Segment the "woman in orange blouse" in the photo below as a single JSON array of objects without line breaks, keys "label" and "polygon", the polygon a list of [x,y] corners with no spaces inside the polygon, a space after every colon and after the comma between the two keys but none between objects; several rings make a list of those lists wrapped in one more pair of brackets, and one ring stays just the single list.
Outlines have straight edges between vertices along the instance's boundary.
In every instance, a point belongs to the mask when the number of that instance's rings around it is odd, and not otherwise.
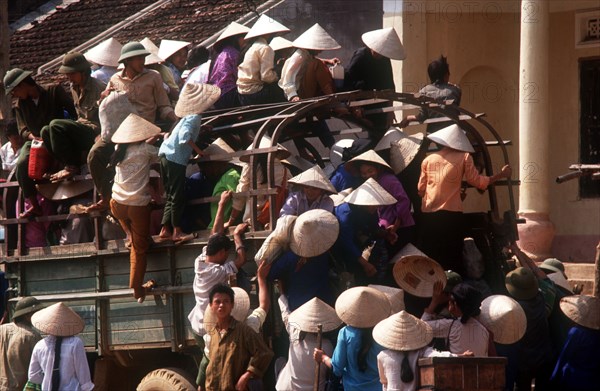
[{"label": "woman in orange blouse", "polygon": [[442,265],[445,270],[451,269],[462,275],[463,268],[462,261],[462,250],[464,237],[463,212],[461,193],[461,185],[463,179],[469,184],[481,190],[485,190],[489,185],[503,178],[510,178],[512,170],[509,165],[505,165],[499,173],[489,177],[480,175],[475,167],[473,159],[470,155],[474,150],[464,132],[458,125],[454,124],[428,136],[429,139],[440,146],[441,150],[426,157],[421,166],[421,173],[418,185],[418,192],[422,199],[422,211],[423,215],[419,238],[419,248]]}]

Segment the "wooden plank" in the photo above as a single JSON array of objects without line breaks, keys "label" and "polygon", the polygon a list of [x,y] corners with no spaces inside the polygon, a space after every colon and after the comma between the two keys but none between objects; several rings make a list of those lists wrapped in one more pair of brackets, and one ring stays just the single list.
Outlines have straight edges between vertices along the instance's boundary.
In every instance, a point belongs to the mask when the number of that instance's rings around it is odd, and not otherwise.
[{"label": "wooden plank", "polygon": [[33,296],[66,293],[66,292],[73,293],[90,292],[96,290],[96,281],[94,277],[87,277],[89,278],[84,278],[61,280],[54,280],[27,282],[26,284],[22,284],[21,288],[24,295]]},{"label": "wooden plank", "polygon": [[[155,343],[159,342],[169,342],[170,347],[171,333],[171,327],[165,328],[143,329],[115,331],[109,333],[109,345],[121,345],[125,344],[130,345]],[[135,346],[134,349],[139,349],[139,346]]]},{"label": "wooden plank", "polygon": [[40,281],[57,280],[69,280],[75,278],[89,278],[95,276],[96,268],[96,264],[95,259],[78,259],[74,260],[65,260],[57,266],[55,263],[47,262],[41,262],[26,264],[21,266],[26,275],[26,279],[28,283]]}]

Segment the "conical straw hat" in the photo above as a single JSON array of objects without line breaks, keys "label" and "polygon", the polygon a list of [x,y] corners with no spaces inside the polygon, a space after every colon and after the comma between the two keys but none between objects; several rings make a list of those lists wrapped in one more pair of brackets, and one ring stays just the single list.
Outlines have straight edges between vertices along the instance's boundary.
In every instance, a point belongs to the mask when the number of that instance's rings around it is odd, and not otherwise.
[{"label": "conical straw hat", "polygon": [[313,167],[313,163],[299,156],[293,155],[291,155],[285,159],[281,160],[281,164],[282,163],[292,168],[302,170],[304,171],[309,169]]},{"label": "conical straw hat", "polygon": [[165,60],[158,56],[158,54],[159,48],[148,38],[146,37],[139,42],[143,45],[146,50],[150,52],[150,55],[146,56],[145,61],[145,65],[150,65],[159,63],[164,61]]},{"label": "conical straw hat", "polygon": [[414,159],[420,150],[424,137],[424,133],[418,133],[414,135],[408,136],[401,132],[403,136],[398,140],[391,143],[390,160],[391,166],[396,174],[400,174]]},{"label": "conical straw hat", "polygon": [[384,135],[373,149],[376,152],[384,150],[390,149],[392,142],[399,140],[403,137],[404,133],[401,129],[395,127],[391,127]]},{"label": "conical straw hat", "polygon": [[560,302],[560,307],[563,312],[568,317],[576,323],[582,326],[595,330],[600,330],[600,298],[584,295],[577,295],[575,296],[570,296],[562,298]]},{"label": "conical straw hat", "polygon": [[360,174],[359,169],[360,162],[367,162],[374,163],[388,169],[392,171],[390,165],[373,150],[371,149],[355,157],[347,162],[344,167],[351,174],[356,176]]},{"label": "conical straw hat", "polygon": [[332,331],[339,327],[342,323],[341,319],[337,315],[335,309],[318,298],[315,297],[301,306],[291,313],[288,319],[289,323],[302,331],[312,333],[318,333],[318,324],[322,325],[322,332],[327,332]]},{"label": "conical straw hat", "polygon": [[430,325],[403,310],[398,313],[394,314],[378,323],[373,330],[373,337],[376,342],[382,346],[388,349],[400,351],[408,351],[420,349],[428,345],[433,340],[433,332]]},{"label": "conical straw hat", "polygon": [[264,14],[262,14],[254,24],[249,31],[245,37],[246,40],[257,37],[270,34],[281,33],[286,33],[290,31],[289,29],[273,19]]},{"label": "conical straw hat", "polygon": [[165,61],[171,56],[180,50],[192,44],[189,42],[173,40],[163,39],[160,44],[158,52],[158,57],[164,59]]},{"label": "conical straw hat", "polygon": [[563,288],[572,294],[572,288],[568,281],[561,272],[557,272],[549,274],[546,276],[551,280],[557,285]]},{"label": "conical straw hat", "polygon": [[350,194],[351,194],[353,190],[352,188],[348,188],[343,190],[336,194],[333,194],[329,196],[331,198],[333,202],[336,207],[344,203],[344,199]]},{"label": "conical straw hat", "polygon": [[332,194],[337,192],[335,188],[331,183],[323,171],[320,166],[316,165],[315,166],[288,180],[289,183],[321,189]]},{"label": "conical straw hat", "polygon": [[247,34],[250,30],[251,29],[246,26],[242,25],[236,22],[231,22],[225,29],[217,39],[215,42],[215,44],[227,38],[234,36],[243,34]]},{"label": "conical straw hat", "polygon": [[330,161],[333,166],[337,168],[341,164],[343,163],[343,157],[344,149],[349,148],[353,145],[354,139],[343,139],[336,142],[330,151]]},{"label": "conical straw hat", "polygon": [[370,328],[389,316],[391,311],[391,306],[385,294],[373,288],[365,287],[353,287],[341,293],[337,299],[335,305],[336,312],[340,319],[347,325],[358,328]]},{"label": "conical straw hat", "polygon": [[140,142],[159,134],[161,131],[159,127],[148,121],[136,114],[130,113],[111,137],[111,141],[114,143],[129,143]]},{"label": "conical straw hat", "polygon": [[68,181],[63,181],[56,183],[37,184],[37,188],[39,193],[43,195],[47,199],[56,201],[60,200],[64,200],[84,194],[90,191],[94,188],[94,182],[90,179],[84,179],[86,180]]},{"label": "conical straw hat", "polygon": [[119,65],[118,59],[119,59],[122,47],[122,44],[113,38],[109,38],[86,52],[85,56],[87,60],[96,64],[105,66],[116,67]]},{"label": "conical straw hat", "polygon": [[187,83],[184,86],[180,94],[179,99],[175,107],[175,113],[180,119],[188,115],[199,114],[209,109],[221,96],[221,89],[216,86],[208,84],[203,84]]},{"label": "conical straw hat", "polygon": [[434,141],[436,144],[448,147],[457,150],[465,152],[473,153],[475,152],[468,138],[463,130],[457,125],[453,124],[427,136],[430,140]]},{"label": "conical straw hat", "polygon": [[481,304],[481,312],[478,318],[481,323],[489,330],[493,333],[493,337],[495,342],[503,344],[511,344],[515,343],[521,339],[525,333],[527,325],[527,321],[525,313],[521,306],[515,300],[508,296],[504,295],[492,295],[483,300]]},{"label": "conical straw hat", "polygon": [[406,58],[406,54],[400,38],[393,27],[386,28],[372,31],[363,34],[362,39],[366,46],[381,55],[388,58],[396,60],[403,60]]},{"label": "conical straw hat", "polygon": [[382,206],[395,204],[398,201],[377,183],[373,178],[369,178],[360,186],[344,199],[345,202],[356,205],[367,206]]},{"label": "conical straw hat", "polygon": [[82,318],[70,308],[63,303],[60,302],[43,309],[35,313],[31,318],[33,326],[45,334],[62,337],[77,335],[83,331],[85,324]]},{"label": "conical straw hat", "polygon": [[290,41],[284,38],[280,37],[274,37],[269,44],[270,47],[275,51],[291,48],[293,47],[293,43]]},{"label": "conical straw hat", "polygon": [[290,240],[290,249],[299,256],[308,258],[317,256],[322,254],[330,249],[338,238],[339,230],[339,224],[337,218],[330,212],[320,209],[314,209],[303,213],[297,218],[293,228]]},{"label": "conical straw hat", "polygon": [[236,151],[228,145],[223,139],[219,138],[209,145],[203,150],[205,156],[209,156],[211,161],[219,161],[226,162],[237,165],[241,165],[239,158],[235,157],[221,156],[231,154]]},{"label": "conical straw hat", "polygon": [[[231,315],[236,321],[241,322],[245,321],[248,315],[250,308],[250,300],[247,292],[241,288],[237,287],[231,287],[234,292],[234,301],[232,310]],[[210,303],[205,311],[203,321],[206,329],[209,329],[215,326],[217,322],[217,318],[211,308]]]},{"label": "conical straw hat", "polygon": [[405,309],[404,298],[404,294],[403,290],[398,288],[388,286],[380,285],[370,284],[367,286],[378,290],[385,294],[390,302],[391,306],[391,310],[392,314],[397,313]]},{"label": "conical straw hat", "polygon": [[[275,158],[279,160],[288,158],[291,154],[287,149],[280,144],[276,144],[278,149],[275,153]],[[260,140],[258,148],[262,149],[265,148],[271,148],[272,144],[271,138],[265,135]],[[250,155],[244,155],[239,158],[240,161],[247,163],[250,161]],[[254,149],[254,144],[252,143],[245,149],[249,151]]]},{"label": "conical straw hat", "polygon": [[132,143],[146,140],[147,139],[159,134],[161,130],[159,127],[148,121],[136,114],[132,113],[124,120],[112,136],[110,140],[114,143]]},{"label": "conical straw hat", "polygon": [[307,30],[296,39],[293,42],[293,46],[297,48],[322,51],[327,50],[334,50],[342,48],[336,40],[332,37],[316,22],[312,27]]},{"label": "conical straw hat", "polygon": [[446,275],[442,267],[411,244],[409,243],[397,254],[393,257],[391,262],[395,264],[393,268],[393,273],[396,283],[405,291],[413,295],[420,297],[432,297],[433,293],[433,286],[437,281],[441,281],[445,287],[446,281]]}]

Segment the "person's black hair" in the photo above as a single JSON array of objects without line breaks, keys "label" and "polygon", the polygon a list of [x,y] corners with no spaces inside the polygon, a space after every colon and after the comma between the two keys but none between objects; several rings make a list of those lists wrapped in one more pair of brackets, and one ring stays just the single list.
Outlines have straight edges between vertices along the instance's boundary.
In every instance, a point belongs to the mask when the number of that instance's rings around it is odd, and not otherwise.
[{"label": "person's black hair", "polygon": [[225,294],[230,297],[232,304],[234,303],[234,298],[235,294],[232,288],[227,285],[220,283],[216,285],[209,291],[209,303],[212,303],[213,299],[216,294]]},{"label": "person's black hair", "polygon": [[220,233],[215,233],[209,237],[206,247],[206,255],[213,256],[222,250],[228,251],[231,247],[231,239],[224,234]]},{"label": "person's black hair", "polygon": [[462,313],[460,320],[463,324],[467,322],[469,318],[479,315],[482,298],[482,293],[470,285],[465,283],[461,283],[452,288],[451,296]]},{"label": "person's black hair", "polygon": [[17,124],[16,120],[12,119],[7,122],[5,126],[5,130],[4,135],[5,133],[6,138],[9,138],[11,136],[19,136],[19,133]]},{"label": "person's black hair", "polygon": [[209,50],[203,46],[197,45],[192,48],[188,54],[186,62],[186,69],[192,69],[206,62],[209,58]]},{"label": "person's black hair", "polygon": [[131,144],[116,144],[115,152],[112,154],[110,162],[110,166],[112,167],[116,167],[125,157],[127,151],[127,147]]},{"label": "person's black hair", "polygon": [[24,83],[32,86],[36,86],[38,85],[35,81],[31,76],[27,76],[26,78],[21,81],[21,83]]},{"label": "person's black hair", "polygon": [[442,55],[440,57],[429,64],[428,69],[428,74],[432,84],[438,84],[444,82],[444,78],[449,72],[449,65],[447,61],[447,58]]},{"label": "person's black hair", "polygon": [[345,162],[365,152],[371,148],[372,142],[370,139],[357,139],[353,141],[351,146],[343,149],[342,156],[342,161]]},{"label": "person's black hair", "polygon": [[400,376],[401,380],[405,383],[409,383],[413,381],[414,379],[414,373],[410,365],[410,362],[408,358],[408,352],[403,352],[403,358],[401,363]]},{"label": "person's black hair", "polygon": [[368,354],[374,342],[372,332],[374,328],[365,328],[361,330],[361,345],[357,355],[357,360],[359,369],[362,373],[366,371],[368,367]]}]

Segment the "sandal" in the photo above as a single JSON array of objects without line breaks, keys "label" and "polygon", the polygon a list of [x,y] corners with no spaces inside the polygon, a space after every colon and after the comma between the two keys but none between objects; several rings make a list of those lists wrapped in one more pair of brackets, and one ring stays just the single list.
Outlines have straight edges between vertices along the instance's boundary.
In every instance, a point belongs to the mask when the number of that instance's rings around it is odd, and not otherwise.
[{"label": "sandal", "polygon": [[190,241],[198,237],[198,234],[194,232],[194,233],[187,234],[180,237],[178,239],[174,240],[176,246],[177,245],[178,246],[182,244]]},{"label": "sandal", "polygon": [[103,212],[109,209],[109,208],[108,204],[103,201],[99,201],[95,203],[86,208],[86,212],[88,213],[93,212]]}]

